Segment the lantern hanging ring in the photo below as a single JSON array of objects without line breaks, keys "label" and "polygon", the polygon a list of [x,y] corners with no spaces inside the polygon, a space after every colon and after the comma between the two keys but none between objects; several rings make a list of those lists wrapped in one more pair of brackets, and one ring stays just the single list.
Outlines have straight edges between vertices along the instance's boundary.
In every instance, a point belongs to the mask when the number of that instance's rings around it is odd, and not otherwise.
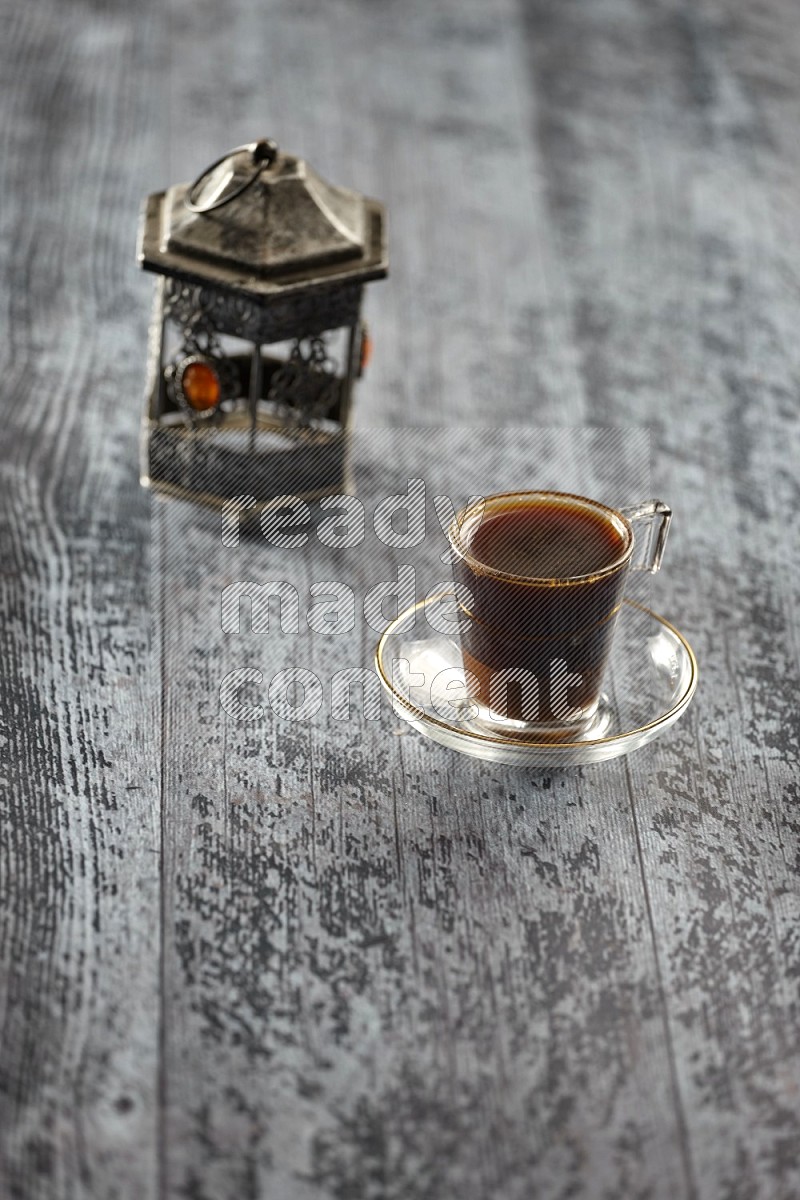
[{"label": "lantern hanging ring", "polygon": [[[272,166],[279,154],[279,147],[273,139],[261,139],[255,142],[238,146],[208,166],[195,180],[185,194],[185,204],[191,211],[201,214],[208,213],[224,206],[240,195],[253,184],[263,170]],[[227,183],[234,178],[233,170],[221,193],[206,203],[198,199],[204,183],[217,168],[240,154],[250,154],[252,169],[238,185],[226,191]]]}]

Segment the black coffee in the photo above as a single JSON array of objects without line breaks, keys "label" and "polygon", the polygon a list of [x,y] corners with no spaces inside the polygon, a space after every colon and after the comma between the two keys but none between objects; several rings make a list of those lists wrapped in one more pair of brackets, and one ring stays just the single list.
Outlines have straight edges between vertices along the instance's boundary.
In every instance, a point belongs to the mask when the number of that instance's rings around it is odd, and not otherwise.
[{"label": "black coffee", "polygon": [[564,579],[600,571],[620,557],[626,546],[626,536],[616,525],[596,512],[577,505],[543,501],[535,504],[514,503],[505,508],[492,509],[484,518],[471,539],[469,549],[471,556],[492,570],[537,579]]},{"label": "black coffee", "polygon": [[496,712],[511,718],[557,725],[577,709],[588,710],[596,701],[627,574],[630,529],[612,512],[591,502],[553,493],[489,498],[480,524],[473,530],[467,520],[463,533],[465,556],[454,557],[454,580],[468,589],[473,599],[464,605],[460,632],[465,666],[474,678],[472,693]]}]

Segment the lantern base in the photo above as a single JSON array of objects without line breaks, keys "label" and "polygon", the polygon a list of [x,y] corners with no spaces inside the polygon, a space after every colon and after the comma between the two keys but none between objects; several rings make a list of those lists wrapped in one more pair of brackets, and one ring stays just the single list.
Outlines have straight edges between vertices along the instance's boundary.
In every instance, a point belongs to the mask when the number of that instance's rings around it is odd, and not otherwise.
[{"label": "lantern base", "polygon": [[160,493],[220,506],[235,497],[252,496],[260,508],[282,495],[296,495],[307,500],[327,495],[347,494],[350,490],[347,466],[347,440],[343,429],[333,432],[303,431],[291,436],[276,423],[269,425],[262,419],[253,431],[248,420],[236,421],[237,413],[221,427],[187,428],[184,424],[172,426],[146,419],[142,431],[142,484]]},{"label": "lantern base", "polygon": [[[263,397],[254,409],[244,398],[216,418],[192,422],[170,402],[160,368],[152,369],[149,390],[141,431],[141,483],[158,493],[220,507],[234,497],[252,496],[261,509],[280,496],[292,494],[308,500],[328,495],[348,494],[351,490],[347,461],[348,438],[345,426],[335,420],[322,420],[306,426],[284,420]],[[244,372],[246,361],[244,357],[237,367]]]}]

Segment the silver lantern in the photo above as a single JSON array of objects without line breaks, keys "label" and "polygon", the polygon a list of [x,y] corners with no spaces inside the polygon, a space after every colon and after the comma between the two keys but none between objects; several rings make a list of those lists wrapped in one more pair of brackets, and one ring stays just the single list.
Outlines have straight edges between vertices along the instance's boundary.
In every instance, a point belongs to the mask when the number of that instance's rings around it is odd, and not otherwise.
[{"label": "silver lantern", "polygon": [[259,507],[286,493],[308,498],[347,490],[347,443],[353,384],[363,370],[370,345],[361,312],[364,284],[388,274],[384,206],[358,193],[327,183],[302,159],[282,152],[270,139],[236,148],[205,170],[191,185],[178,184],[146,198],[137,251],[142,267],[158,274],[150,336],[147,389],[142,441],[142,482],[160,492],[221,504],[234,497],[252,496]]}]

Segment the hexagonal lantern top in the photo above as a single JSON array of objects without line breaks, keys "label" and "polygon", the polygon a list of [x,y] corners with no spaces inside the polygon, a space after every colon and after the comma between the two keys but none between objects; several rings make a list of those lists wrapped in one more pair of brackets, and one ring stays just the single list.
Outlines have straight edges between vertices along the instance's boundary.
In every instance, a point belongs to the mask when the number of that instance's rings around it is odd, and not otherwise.
[{"label": "hexagonal lantern top", "polygon": [[253,496],[259,506],[282,494],[313,496],[345,491],[347,435],[353,384],[364,368],[370,343],[360,314],[364,284],[388,274],[384,208],[379,202],[324,181],[308,164],[266,140],[234,149],[202,173],[192,185],[178,184],[148,197],[141,221],[138,254],[142,267],[158,274],[149,348],[148,381],[142,441],[142,482],[160,491],[217,503],[239,496]]}]

